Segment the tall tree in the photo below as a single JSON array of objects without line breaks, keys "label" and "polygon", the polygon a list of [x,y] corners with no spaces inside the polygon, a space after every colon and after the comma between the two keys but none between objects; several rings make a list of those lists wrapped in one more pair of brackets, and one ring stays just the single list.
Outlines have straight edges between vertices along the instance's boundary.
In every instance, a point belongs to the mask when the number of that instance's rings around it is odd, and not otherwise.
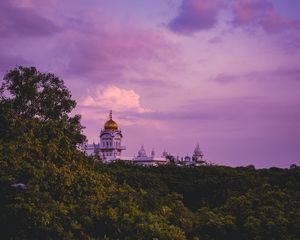
[{"label": "tall tree", "polygon": [[3,82],[0,88],[0,99],[1,115],[4,116],[4,111],[9,111],[24,120],[29,120],[34,118],[43,121],[60,121],[62,126],[66,129],[66,133],[73,137],[72,141],[77,144],[81,144],[85,141],[85,137],[81,133],[83,128],[80,122],[80,115],[76,115],[72,118],[67,115],[76,107],[76,102],[71,97],[71,93],[64,84],[63,80],[51,73],[42,73],[34,67],[24,67],[20,66],[8,72],[4,77]]},{"label": "tall tree", "polygon": [[71,99],[71,93],[64,84],[64,82],[53,74],[49,73],[41,73],[34,67],[23,67],[21,66],[8,72],[4,77],[4,81],[2,85],[0,94],[1,100],[10,101],[17,113],[25,117],[37,117],[45,120],[50,119],[57,120],[61,118],[65,115],[71,112],[76,105],[75,101]]}]

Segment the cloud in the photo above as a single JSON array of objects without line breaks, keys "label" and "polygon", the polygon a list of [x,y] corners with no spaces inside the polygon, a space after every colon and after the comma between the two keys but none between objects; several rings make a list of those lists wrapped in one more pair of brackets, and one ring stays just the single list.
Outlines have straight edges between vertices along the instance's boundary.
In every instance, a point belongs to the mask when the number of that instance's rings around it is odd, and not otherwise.
[{"label": "cloud", "polygon": [[88,31],[74,30],[66,32],[61,38],[58,47],[57,55],[64,55],[60,57],[66,60],[66,71],[68,74],[79,75],[98,73],[99,77],[97,81],[106,82],[123,78],[124,71],[139,71],[145,73],[141,68],[144,69],[154,63],[156,64],[167,65],[169,61],[174,61],[176,52],[173,40],[160,30],[148,29],[137,27],[114,25],[108,26],[100,24],[102,28],[96,29],[92,25]]},{"label": "cloud", "polygon": [[276,33],[290,29],[300,29],[300,20],[293,20],[283,16],[276,10],[272,2],[267,0],[234,0],[230,1],[220,0],[183,0],[179,8],[179,12],[177,16],[169,22],[168,27],[174,32],[187,35],[200,31],[213,29],[217,23],[220,10],[226,9],[232,12],[233,20],[231,23],[234,27],[240,27],[248,29],[259,26],[265,31],[269,33]]},{"label": "cloud", "polygon": [[19,7],[14,5],[10,2],[6,0],[0,2],[0,20],[1,24],[0,29],[0,33],[2,37],[11,36],[30,36],[35,37],[51,35],[60,31],[60,28],[50,20],[40,15],[34,10],[30,8],[24,7]]},{"label": "cloud", "polygon": [[[62,76],[71,87],[75,96],[81,96],[82,88],[88,85],[109,84],[115,84],[119,86],[126,86],[130,88],[134,85],[137,91],[147,85],[151,92],[155,87],[157,95],[160,91],[161,86],[170,86],[172,81],[167,78],[168,70],[179,71],[179,67],[173,68],[177,64],[180,48],[176,43],[177,39],[169,32],[162,29],[136,24],[122,22],[109,18],[99,13],[98,9],[77,0],[68,8],[62,12],[62,4],[67,5],[68,0],[63,2],[56,0],[47,1],[45,6],[37,0],[9,0],[4,1],[0,1],[0,21],[5,18],[5,23],[10,21],[12,28],[0,24],[0,31],[4,37],[0,39],[2,55],[0,53],[0,62],[5,64],[0,66],[0,70],[6,70],[17,64],[25,63],[13,57],[18,55],[20,59],[25,59],[32,64],[46,71],[51,71]],[[45,19],[55,19],[55,22],[49,25],[55,25],[54,32],[48,31],[48,22],[44,22],[37,16],[41,16]],[[92,5],[105,7],[105,3],[98,1]],[[59,23],[60,29],[56,27],[55,23]],[[60,34],[54,34],[57,29]],[[59,6],[53,6],[56,2]],[[80,4],[85,5],[82,9]]]},{"label": "cloud", "polygon": [[9,1],[13,4],[12,5],[21,7],[30,8],[35,8],[43,6],[48,7],[55,5],[57,5],[59,2],[59,0],[49,0],[41,2],[40,0],[11,0]]},{"label": "cloud", "polygon": [[260,81],[258,82],[265,81],[282,81],[287,82],[287,81],[291,82],[300,81],[300,66],[295,66],[297,67],[282,67],[274,70],[258,71],[249,72],[244,74],[239,75],[229,74],[224,73],[218,75],[214,78],[212,80],[221,84],[227,84],[232,83],[237,81],[241,81],[245,80],[250,81]]},{"label": "cloud", "polygon": [[177,33],[184,34],[191,34],[197,31],[205,30],[213,28],[217,22],[218,12],[222,4],[222,0],[183,0],[179,9],[179,13],[174,19],[170,21],[168,25],[171,30]]},{"label": "cloud", "polygon": [[31,63],[20,56],[12,55],[8,55],[3,52],[2,53],[0,56],[0,79],[2,79],[2,75],[4,75],[7,70],[8,72],[8,70],[18,66],[21,65],[25,66],[23,65],[29,66],[30,64]]},{"label": "cloud", "polygon": [[297,54],[300,49],[300,35],[298,34],[290,34],[286,36],[283,38],[279,40],[281,41],[277,44],[280,45],[282,50],[286,53],[294,55],[295,54]]},{"label": "cloud", "polygon": [[250,27],[259,26],[267,32],[271,33],[275,33],[283,31],[287,29],[300,29],[300,21],[295,20],[291,20],[280,15],[276,10],[274,6],[270,1],[264,0],[235,0],[233,6],[233,16],[234,14],[233,25],[236,27]]},{"label": "cloud", "polygon": [[[194,132],[196,128],[202,128],[205,133],[218,131],[222,132],[235,131],[251,134],[257,125],[262,128],[267,124],[272,130],[268,134],[275,134],[273,128],[275,125],[280,127],[283,133],[284,132],[288,131],[288,128],[299,131],[298,125],[296,124],[300,119],[300,105],[296,102],[287,102],[276,100],[271,100],[267,97],[253,96],[242,96],[244,97],[210,98],[195,99],[186,102],[167,112],[151,112],[143,115],[145,119],[154,119],[168,122],[172,125],[176,125],[193,126],[185,129],[185,132]],[[259,135],[260,133],[254,130],[254,133]]]},{"label": "cloud", "polygon": [[240,117],[242,112],[246,110],[246,108],[257,105],[265,99],[255,96],[246,96],[244,97],[238,97],[216,98],[202,98],[190,100],[183,103],[177,106],[170,111],[166,112],[159,112],[157,111],[144,114],[144,118],[154,119],[165,120],[163,121],[182,122],[188,121],[193,122],[197,122],[201,125],[202,124],[210,123],[213,121],[229,121],[236,120]]},{"label": "cloud", "polygon": [[89,95],[83,98],[82,105],[86,107],[95,107],[103,109],[112,109],[119,112],[130,111],[141,113],[150,112],[151,110],[147,108],[142,107],[140,101],[140,96],[133,90],[123,89],[113,85],[110,85],[105,87],[97,86],[95,90]]},{"label": "cloud", "polygon": [[208,40],[208,43],[213,44],[218,44],[223,42],[223,39],[219,36],[215,37],[214,37]]}]

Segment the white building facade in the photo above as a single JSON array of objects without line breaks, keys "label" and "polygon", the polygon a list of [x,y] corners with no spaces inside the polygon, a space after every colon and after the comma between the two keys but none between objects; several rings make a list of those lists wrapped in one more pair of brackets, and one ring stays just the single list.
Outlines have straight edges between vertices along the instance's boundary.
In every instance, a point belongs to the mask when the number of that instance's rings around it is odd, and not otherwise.
[{"label": "white building facade", "polygon": [[152,149],[151,154],[150,156],[147,156],[146,151],[143,145],[142,145],[140,150],[138,152],[137,157],[136,155],[133,159],[133,162],[139,165],[148,166],[154,166],[163,165],[168,163],[168,161],[165,156],[159,157],[156,156],[155,153],[154,149]]},{"label": "white building facade", "polygon": [[104,129],[101,129],[99,137],[100,137],[100,142],[97,144],[94,143],[86,146],[86,151],[90,154],[95,154],[99,156],[104,162],[107,162],[119,159],[121,159],[121,155],[122,151],[126,149],[126,147],[121,145],[123,136],[121,131],[118,126],[118,125],[112,118],[112,111],[110,111],[109,118],[109,119],[104,125]]}]

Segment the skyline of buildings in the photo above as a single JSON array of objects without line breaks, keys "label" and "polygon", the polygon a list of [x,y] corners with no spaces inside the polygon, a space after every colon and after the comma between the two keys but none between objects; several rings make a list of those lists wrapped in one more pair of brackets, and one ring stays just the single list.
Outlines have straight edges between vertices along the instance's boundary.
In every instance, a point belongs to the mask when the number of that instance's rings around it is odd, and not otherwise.
[{"label": "skyline of buildings", "polygon": [[[122,155],[122,151],[126,150],[126,147],[122,145],[122,140],[123,136],[122,132],[119,128],[118,124],[113,120],[112,115],[112,110],[110,110],[108,120],[104,124],[103,130],[101,127],[99,138],[99,142],[90,144],[86,144],[83,148],[83,151],[89,155],[93,155],[99,157],[99,161],[106,163],[110,163],[116,161],[123,161],[145,166],[155,166],[169,164],[171,163],[174,164],[186,166],[195,166],[206,165],[209,163],[204,159],[204,155],[200,148],[198,143],[192,155],[180,156],[175,156],[165,150],[160,156],[156,154],[154,149],[152,149],[151,154],[147,155],[146,151],[143,144],[137,154],[131,157]],[[143,140],[143,136],[139,136],[139,140]]]}]

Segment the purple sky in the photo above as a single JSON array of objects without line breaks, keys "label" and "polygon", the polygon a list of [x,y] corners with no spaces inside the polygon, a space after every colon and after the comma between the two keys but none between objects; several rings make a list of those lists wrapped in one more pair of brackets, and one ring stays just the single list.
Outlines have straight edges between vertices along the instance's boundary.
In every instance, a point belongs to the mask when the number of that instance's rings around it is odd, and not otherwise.
[{"label": "purple sky", "polygon": [[268,167],[272,166],[287,167],[293,163],[300,164],[300,0],[294,0],[116,0],[0,0],[0,70],[1,76],[8,70],[18,65],[35,66],[42,71],[51,72],[61,77],[72,92],[78,104],[75,112],[82,114],[82,122],[86,127],[85,132],[90,142],[98,140],[99,132],[108,116],[108,111],[112,109],[114,118],[119,124],[124,134],[123,143],[127,148],[123,155],[129,156],[135,154],[143,143],[148,153],[154,148],[158,154],[165,149],[175,155],[184,155],[192,152],[198,142],[207,160],[219,164],[236,166],[253,164],[258,167]]}]

